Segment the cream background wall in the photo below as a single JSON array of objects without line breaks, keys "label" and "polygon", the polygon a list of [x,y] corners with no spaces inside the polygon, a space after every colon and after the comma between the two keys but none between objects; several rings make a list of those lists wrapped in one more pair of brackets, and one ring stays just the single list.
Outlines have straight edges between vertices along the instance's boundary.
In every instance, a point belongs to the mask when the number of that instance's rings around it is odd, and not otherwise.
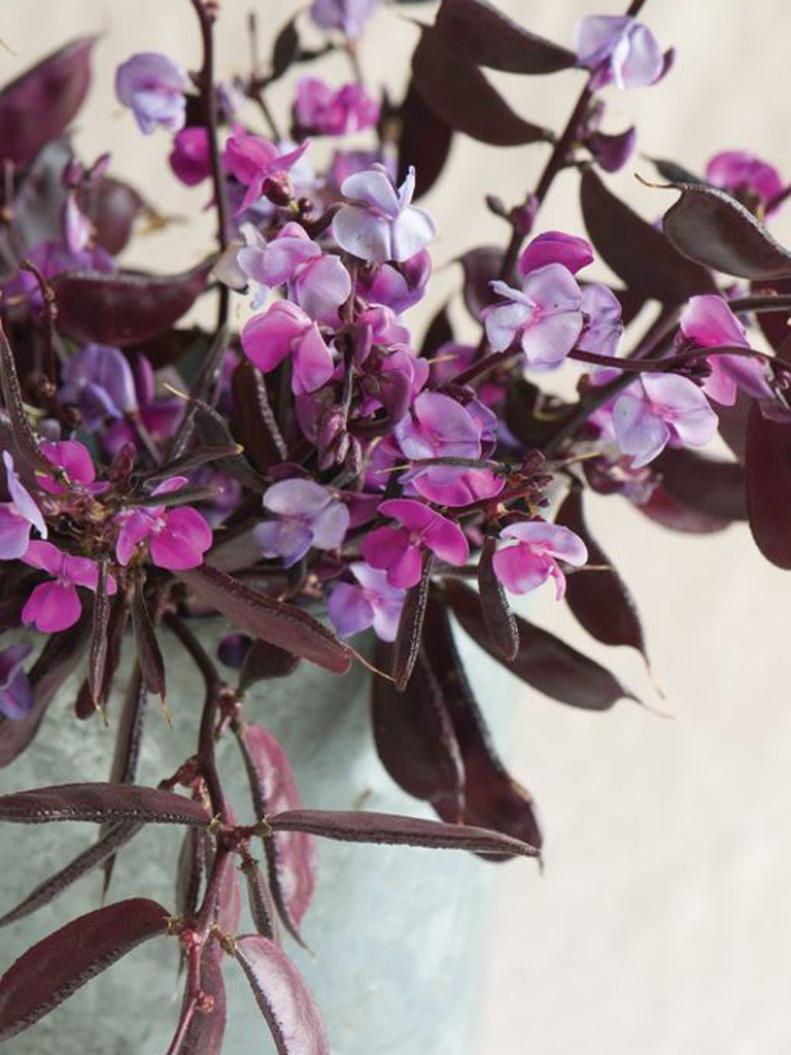
[{"label": "cream background wall", "polygon": [[[498,870],[495,917],[485,957],[489,979],[480,997],[480,1035],[469,1050],[497,1055],[779,1055],[790,1050],[791,870],[787,817],[791,791],[791,702],[787,686],[787,629],[791,581],[760,559],[742,526],[705,539],[670,534],[657,528],[615,499],[595,503],[594,526],[639,600],[656,678],[665,691],[669,721],[625,702],[605,715],[584,715],[553,704],[480,662],[473,671],[490,708],[517,694],[524,704],[517,730],[501,748],[510,766],[537,797],[547,835],[546,872],[541,878],[529,864],[513,864]],[[608,129],[640,121],[640,150],[700,169],[711,154],[726,147],[745,147],[767,156],[791,179],[786,106],[791,9],[786,0],[649,0],[644,15],[664,46],[677,46],[677,66],[665,83],[648,90],[609,95]],[[199,58],[198,35],[187,0],[8,0],[0,6],[0,35],[15,54],[0,51],[0,77],[5,80],[69,36],[98,30],[94,86],[77,133],[78,150],[88,159],[112,145],[115,171],[135,182],[164,212],[191,219],[131,246],[128,263],[174,271],[195,261],[211,245],[211,219],[200,215],[206,188],[186,191],[163,170],[166,136],[141,137],[110,90],[115,66],[135,50],[162,50],[195,67]],[[437,297],[457,286],[457,269],[443,266],[465,246],[506,236],[502,225],[482,207],[482,191],[493,191],[512,203],[533,183],[544,156],[542,147],[499,151],[460,139],[442,183],[424,201],[439,223]],[[519,113],[556,127],[563,123],[578,89],[579,76],[572,72],[544,78],[495,77]],[[361,62],[372,83],[401,86],[414,27],[388,10],[372,26]],[[620,11],[611,0],[498,0],[501,8],[542,34],[568,44],[581,14]],[[624,651],[606,655],[556,606],[543,597],[530,610],[534,618],[610,664],[622,678],[657,702],[638,659]],[[247,68],[245,17],[252,0],[224,0],[219,40],[219,72],[226,76]],[[582,233],[572,172],[558,179],[540,224]],[[648,217],[663,210],[668,197],[637,185],[632,170],[650,175],[650,167],[639,159],[609,182]],[[263,46],[298,5],[288,0],[257,0]],[[321,70],[327,77],[346,77],[344,64],[331,60]],[[775,230],[791,243],[791,209]],[[275,105],[287,103],[290,81],[273,91]],[[414,6],[403,13],[423,18],[431,6]]]}]

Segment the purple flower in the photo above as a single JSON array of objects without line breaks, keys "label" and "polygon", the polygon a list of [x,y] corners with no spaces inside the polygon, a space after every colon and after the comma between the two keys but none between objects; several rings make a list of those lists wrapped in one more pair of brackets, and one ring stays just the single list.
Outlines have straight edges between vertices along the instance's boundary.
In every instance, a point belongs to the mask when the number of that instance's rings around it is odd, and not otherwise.
[{"label": "purple flower", "polygon": [[351,39],[359,37],[365,23],[379,5],[380,0],[313,0],[310,10],[310,15],[316,25],[325,30],[338,29]]},{"label": "purple flower", "polygon": [[560,264],[574,274],[594,261],[593,249],[586,239],[555,230],[544,232],[532,239],[519,258],[519,271],[522,276],[551,264]]},{"label": "purple flower", "polygon": [[173,142],[173,148],[168,160],[172,171],[181,182],[188,186],[195,186],[208,178],[211,172],[211,167],[208,132],[206,128],[201,126],[185,127],[175,135]]},{"label": "purple flower", "polygon": [[367,562],[375,568],[385,570],[388,584],[400,588],[409,588],[418,583],[421,577],[423,564],[423,549],[427,548],[442,560],[454,565],[464,564],[469,555],[469,545],[463,532],[458,525],[422,502],[411,499],[391,499],[380,503],[379,512],[398,521],[399,527],[387,525],[376,529],[362,541],[362,552]]},{"label": "purple flower", "polygon": [[576,346],[582,350],[604,355],[614,356],[624,328],[621,320],[622,308],[618,299],[608,286],[591,282],[582,289],[582,310],[586,321]]},{"label": "purple flower", "polygon": [[186,109],[185,93],[190,85],[189,77],[183,67],[163,54],[151,52],[136,54],[117,68],[115,82],[115,89],[117,97],[121,103],[131,108],[143,134],[151,134],[159,124],[171,132],[177,132],[184,126]]},{"label": "purple flower", "polygon": [[556,600],[562,599],[565,593],[566,582],[564,573],[556,561],[561,560],[568,564],[579,567],[583,566],[588,558],[586,546],[578,536],[567,528],[542,521],[524,521],[507,526],[499,533],[502,539],[516,539],[516,544],[497,551],[493,558],[493,565],[496,576],[510,593],[524,594],[532,591],[544,584],[551,577],[555,580]]},{"label": "purple flower", "polygon": [[785,187],[778,171],[774,166],[757,156],[748,152],[732,150],[719,153],[708,162],[705,172],[706,179],[715,186],[722,188],[738,198],[757,198],[764,206],[781,193]]},{"label": "purple flower", "polygon": [[[139,353],[136,357],[133,368],[134,387],[140,421],[154,442],[160,443],[170,438],[174,433],[183,415],[185,405],[183,399],[176,396],[158,397],[156,393],[156,379],[151,363],[145,355]],[[102,445],[112,457],[125,445],[131,443],[137,447],[138,441],[134,427],[124,418],[119,418],[106,427],[100,434]]]},{"label": "purple flower", "polygon": [[646,373],[615,401],[612,411],[612,424],[616,440],[622,452],[632,457],[631,466],[636,469],[648,464],[670,443],[674,446],[703,446],[712,439],[717,429],[718,420],[703,392],[689,379],[669,373]]},{"label": "purple flower", "polygon": [[408,310],[423,298],[426,285],[430,277],[432,265],[430,255],[427,250],[423,250],[398,265],[386,263],[358,276],[357,289],[360,295],[372,305],[386,306],[398,315]]},{"label": "purple flower", "polygon": [[382,641],[391,642],[395,640],[406,591],[390,584],[384,571],[374,568],[363,562],[350,564],[349,569],[358,584],[340,582],[334,587],[328,601],[329,616],[337,632],[344,637],[351,636],[373,626],[375,633]]},{"label": "purple flower", "polygon": [[612,82],[622,89],[651,85],[660,79],[665,71],[665,59],[659,46],[650,30],[630,16],[589,16],[582,19],[577,32],[577,56],[579,65],[592,70],[591,87],[597,90]]},{"label": "purple flower", "polygon": [[313,547],[323,550],[333,550],[341,546],[349,526],[349,513],[344,503],[335,498],[330,490],[310,480],[295,478],[280,481],[269,487],[263,497],[264,508],[278,518],[258,524],[253,532],[266,557],[281,557],[286,568],[295,564]]},{"label": "purple flower", "polygon": [[234,633],[223,636],[217,648],[217,655],[222,663],[234,669],[240,669],[253,642],[252,638],[245,634]]},{"label": "purple flower", "polygon": [[435,235],[435,226],[430,216],[423,210],[411,205],[415,184],[415,172],[412,166],[397,192],[383,165],[375,165],[371,170],[351,175],[341,184],[341,193],[351,203],[343,206],[335,216],[332,225],[333,236],[341,248],[365,261],[379,263],[393,260],[401,262],[409,259],[426,247]]},{"label": "purple flower", "polygon": [[309,140],[304,141],[300,146],[284,153],[273,143],[266,138],[248,134],[230,136],[222,158],[225,167],[238,181],[248,188],[237,211],[238,215],[254,205],[263,196],[266,181],[287,181],[289,170],[298,162],[309,146]]},{"label": "purple flower", "polygon": [[94,227],[90,220],[78,205],[75,193],[71,191],[67,196],[62,208],[61,217],[61,223],[65,245],[72,254],[79,254],[88,249],[94,234]]},{"label": "purple flower", "polygon": [[67,480],[62,481],[54,476],[49,476],[37,471],[37,480],[39,487],[47,493],[55,495],[64,494],[76,484],[93,493],[99,493],[107,488],[105,483],[95,483],[96,470],[90,453],[85,446],[77,441],[48,441],[41,444],[41,451],[50,462],[64,472]]},{"label": "purple flower", "polygon": [[619,171],[627,162],[633,153],[637,136],[636,128],[632,126],[621,133],[607,134],[597,131],[591,132],[585,139],[585,143],[600,168],[607,172],[612,173]]},{"label": "purple flower", "polygon": [[25,717],[30,711],[34,702],[33,692],[27,675],[22,665],[33,649],[30,645],[19,643],[0,651],[0,715],[8,719],[17,720]]},{"label": "purple flower", "polygon": [[366,91],[363,85],[355,82],[346,84],[337,90],[318,77],[303,77],[298,81],[294,109],[294,115],[299,126],[306,131],[331,136],[338,136],[353,133],[375,126],[379,118],[379,104]]},{"label": "purple flower", "polygon": [[[691,297],[680,318],[680,327],[684,336],[699,347],[749,347],[746,331],[725,300],[717,295],[709,294]],[[755,359],[738,356],[713,355],[706,361],[712,372],[703,385],[703,390],[710,398],[723,405],[733,406],[740,388],[753,397],[761,399],[772,398],[773,394],[767,382],[763,366]]]},{"label": "purple flower", "polygon": [[391,154],[378,150],[368,150],[339,150],[334,153],[327,174],[327,179],[331,188],[339,192],[344,180],[354,174],[369,170],[376,165],[383,165],[391,180],[395,180],[397,173],[395,165]]},{"label": "purple flower", "polygon": [[503,351],[517,343],[521,345],[529,365],[534,367],[549,368],[559,365],[576,344],[583,327],[582,296],[579,286],[568,268],[556,262],[527,273],[520,292],[499,279],[491,283],[491,288],[509,303],[494,304],[483,311],[487,337],[494,351]]},{"label": "purple flower", "polygon": [[[147,541],[151,560],[158,567],[176,571],[194,568],[202,565],[205,553],[211,546],[213,538],[211,529],[202,514],[188,505],[171,508],[163,505],[125,509],[114,518],[119,530],[116,545],[116,558],[122,566],[127,566],[135,554],[140,543]],[[154,495],[176,492],[189,482],[187,478],[177,476],[166,479],[153,490]]]},{"label": "purple flower", "polygon": [[245,355],[265,373],[272,371],[290,354],[292,358],[292,390],[296,395],[312,392],[324,385],[332,376],[334,369],[332,353],[323,338],[316,323],[297,305],[287,301],[278,301],[265,312],[250,319],[241,331],[241,342]]},{"label": "purple flower", "polygon": [[62,371],[63,384],[59,396],[62,403],[75,404],[81,415],[83,428],[89,432],[95,432],[109,419],[119,419],[137,410],[137,401],[133,373],[126,358],[118,348],[97,344],[89,344],[68,359]]},{"label": "purple flower", "polygon": [[[33,625],[42,633],[55,633],[69,628],[79,619],[81,612],[81,602],[77,592],[77,586],[96,592],[98,586],[99,576],[98,565],[93,560],[64,553],[51,543],[42,541],[32,541],[22,559],[26,564],[47,572],[55,580],[36,585],[22,611],[22,620],[25,625]],[[107,575],[107,595],[115,595],[117,588],[114,577]]]},{"label": "purple flower", "polygon": [[11,560],[21,558],[28,548],[31,528],[35,527],[44,540],[48,534],[47,527],[41,512],[32,497],[19,480],[10,451],[6,450],[1,453],[6,473],[6,485],[11,501],[0,503],[0,560]]}]

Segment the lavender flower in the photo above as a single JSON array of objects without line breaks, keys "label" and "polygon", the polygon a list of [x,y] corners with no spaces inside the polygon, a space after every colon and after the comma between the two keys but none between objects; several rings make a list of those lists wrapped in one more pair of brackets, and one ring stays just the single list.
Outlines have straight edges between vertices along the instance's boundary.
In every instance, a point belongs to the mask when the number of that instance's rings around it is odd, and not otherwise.
[{"label": "lavender flower", "polygon": [[177,132],[184,126],[186,111],[185,93],[190,85],[189,77],[182,66],[160,52],[137,53],[117,68],[115,83],[116,95],[121,103],[131,108],[142,132],[148,136],[160,125],[171,132]]},{"label": "lavender flower", "polygon": [[370,566],[363,562],[349,564],[349,570],[358,583],[341,582],[333,587],[328,603],[329,616],[338,633],[345,638],[372,627],[381,641],[391,642],[395,640],[406,591],[390,584],[385,571]]},{"label": "lavender flower", "polygon": [[660,79],[665,71],[665,60],[661,50],[650,30],[630,16],[587,16],[580,22],[577,35],[577,54],[579,64],[592,70],[592,87],[597,90],[612,82],[622,89],[651,85]]},{"label": "lavender flower", "polygon": [[287,568],[301,560],[311,547],[326,550],[336,549],[341,546],[349,526],[349,513],[345,505],[326,488],[307,479],[295,478],[278,482],[269,487],[263,497],[263,507],[277,518],[258,524],[254,530],[254,537],[268,558],[280,557]]},{"label": "lavender flower", "polygon": [[367,262],[406,261],[425,248],[435,235],[434,223],[426,211],[411,205],[415,184],[415,168],[410,168],[406,178],[397,191],[383,166],[375,165],[373,169],[347,177],[341,186],[341,192],[350,204],[343,206],[333,219],[332,229],[336,242],[348,252]]}]

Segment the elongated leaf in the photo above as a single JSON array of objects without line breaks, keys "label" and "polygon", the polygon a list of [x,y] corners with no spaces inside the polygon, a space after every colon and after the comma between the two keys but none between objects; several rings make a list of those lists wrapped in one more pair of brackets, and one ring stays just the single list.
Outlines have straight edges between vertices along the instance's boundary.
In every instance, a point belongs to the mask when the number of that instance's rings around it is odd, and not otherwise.
[{"label": "elongated leaf", "polygon": [[395,686],[399,691],[403,691],[410,679],[419,650],[423,623],[430,584],[433,564],[433,553],[427,552],[423,559],[423,567],[420,581],[408,591],[402,609],[392,655],[392,674]]},{"label": "elongated leaf", "polygon": [[[778,352],[788,338],[790,332],[788,324],[791,313],[787,308],[772,312],[763,312],[756,313],[755,318],[762,332],[774,351]],[[788,297],[791,292],[791,278],[768,281],[753,282],[751,292],[756,295],[764,295],[774,293]]]},{"label": "elongated leaf", "polygon": [[495,302],[497,298],[490,286],[491,281],[499,278],[504,258],[503,250],[494,246],[483,246],[466,252],[460,259],[464,274],[463,297],[468,311],[476,321],[480,321],[483,309]]},{"label": "elongated leaf", "polygon": [[667,448],[651,466],[659,474],[663,488],[673,497],[690,509],[714,518],[730,521],[743,521],[747,519],[744,468],[737,463],[715,459],[687,448]]},{"label": "elongated leaf", "polygon": [[285,74],[297,57],[300,45],[299,35],[296,26],[296,17],[286,23],[277,35],[274,42],[272,52],[271,72],[268,78],[270,82],[277,80]]},{"label": "elongated leaf", "polygon": [[300,661],[298,657],[289,652],[263,641],[254,641],[246,653],[239,675],[239,690],[244,693],[254,684],[262,680],[266,680],[288,676],[294,672]]},{"label": "elongated leaf", "polygon": [[14,963],[0,980],[0,1041],[15,1036],[46,1015],[94,977],[144,941],[165,934],[168,911],[156,902],[141,898],[132,898],[97,910],[79,917],[30,948]]},{"label": "elongated leaf", "polygon": [[238,629],[337,673],[344,673],[351,665],[351,651],[318,621],[302,610],[274,599],[259,591],[254,590],[223,572],[206,565],[193,570],[177,572],[178,576],[192,589],[199,598],[227,617]]},{"label": "elongated leaf", "polygon": [[492,646],[498,651],[504,660],[511,661],[516,657],[519,647],[519,634],[515,618],[511,610],[504,590],[494,571],[493,558],[496,548],[496,540],[488,536],[484,541],[478,567],[478,581],[482,613]]},{"label": "elongated leaf", "polygon": [[519,652],[512,662],[505,663],[488,642],[478,594],[459,580],[445,580],[445,590],[451,609],[467,633],[491,655],[533,688],[560,702],[583,709],[600,711],[608,709],[621,698],[636,698],[604,668],[553,635],[516,616],[520,639]]},{"label": "elongated leaf", "polygon": [[266,471],[271,465],[287,460],[288,450],[271,408],[262,374],[252,363],[245,359],[238,364],[232,375],[232,391],[235,411],[233,422],[235,437],[242,445],[258,471]]},{"label": "elongated leaf", "polygon": [[111,274],[86,271],[63,272],[52,279],[58,311],[57,327],[66,335],[80,341],[91,341],[123,347],[140,342],[169,330],[178,319],[186,313],[206,286],[213,261],[207,261],[189,271],[167,276],[121,271]]},{"label": "elongated leaf", "polygon": [[0,796],[0,821],[28,824],[68,821],[104,822],[109,821],[134,821],[140,823],[182,824],[200,826],[206,826],[211,818],[200,804],[185,797],[165,790],[129,785],[117,785],[106,783],[83,783],[62,785],[33,789]]},{"label": "elongated leaf", "polygon": [[652,520],[669,529],[688,534],[710,534],[726,529],[730,520],[713,516],[700,510],[693,509],[671,494],[660,484],[653,491],[648,499],[634,506]]},{"label": "elongated leaf", "polygon": [[525,121],[515,113],[476,66],[447,45],[437,30],[422,26],[420,41],[413,55],[412,66],[413,83],[428,106],[449,126],[481,142],[497,146],[515,146],[550,139],[552,134],[546,129]]},{"label": "elongated leaf", "polygon": [[698,183],[706,184],[706,181],[702,179],[683,166],[671,160],[656,158],[649,159],[656,169],[659,174],[666,180],[673,183],[693,184]]},{"label": "elongated leaf", "polygon": [[426,103],[414,84],[410,82],[406,95],[398,111],[401,124],[400,128],[398,162],[398,178],[401,182],[406,176],[410,166],[415,165],[416,175],[415,199],[419,199],[429,191],[440,177],[449,157],[453,138],[453,128]]},{"label": "elongated leaf", "polygon": [[326,1031],[317,1007],[302,977],[283,951],[271,940],[259,935],[246,935],[236,941],[236,958],[247,978],[259,1007],[271,1032],[278,1055],[329,1055],[330,1049]]},{"label": "elongated leaf", "polygon": [[153,694],[160,695],[164,703],[166,696],[166,677],[164,660],[144,596],[142,579],[138,578],[135,583],[131,605],[132,623],[137,651],[138,664],[147,690]]},{"label": "elongated leaf", "polygon": [[299,810],[277,814],[268,818],[273,831],[300,831],[323,837],[341,841],[413,846],[440,849],[458,849],[499,854],[515,854],[525,856],[536,856],[539,851],[519,840],[497,832],[470,826],[444,823],[416,818],[364,811]]},{"label": "elongated leaf", "polygon": [[694,294],[717,292],[713,279],[705,268],[682,255],[663,233],[635,213],[607,188],[593,169],[587,169],[581,179],[581,203],[584,220],[593,245],[608,265],[627,285],[631,290],[666,303],[681,303]]},{"label": "elongated leaf", "polygon": [[146,203],[140,194],[127,183],[112,177],[106,177],[88,191],[83,202],[84,211],[94,225],[96,242],[113,256],[119,254],[129,242],[136,218],[146,209]]},{"label": "elongated leaf", "polygon": [[[196,1009],[190,1018],[190,1022],[180,1045],[173,1055],[220,1055],[222,1050],[227,1014],[227,1007],[222,966],[222,954],[216,945],[206,945],[203,951],[200,968],[200,989],[205,1001],[209,998],[210,1006]],[[190,995],[187,991],[182,1007],[182,1015],[188,1013],[187,1008],[190,1002]]]},{"label": "elongated leaf", "polygon": [[576,66],[577,58],[573,52],[529,32],[502,13],[486,0],[443,0],[436,21],[436,27],[447,46],[476,64],[507,72],[526,74],[546,74]]},{"label": "elongated leaf", "polygon": [[90,82],[90,55],[95,40],[94,36],[76,39],[45,58],[0,91],[0,160],[8,160],[19,166],[27,165],[45,144],[61,135],[79,110],[87,93]]},{"label": "elongated leaf", "polygon": [[663,218],[663,229],[670,242],[689,259],[726,274],[754,280],[791,276],[791,253],[779,244],[749,210],[725,192],[717,188],[700,184],[681,184],[676,188],[682,192],[679,199],[668,211]]},{"label": "elongated leaf", "polygon": [[754,403],[748,418],[745,474],[746,482],[747,506],[751,531],[758,547],[767,560],[785,570],[791,569],[791,425],[768,420],[763,415],[758,404]]},{"label": "elongated leaf", "polygon": [[610,560],[590,532],[584,514],[581,488],[573,487],[558,510],[556,522],[570,529],[586,544],[590,564],[603,567],[608,570],[579,572],[568,575],[566,585],[566,600],[571,610],[582,626],[596,639],[610,646],[625,645],[637,649],[648,663],[646,648],[642,626],[636,606],[631,594]]}]

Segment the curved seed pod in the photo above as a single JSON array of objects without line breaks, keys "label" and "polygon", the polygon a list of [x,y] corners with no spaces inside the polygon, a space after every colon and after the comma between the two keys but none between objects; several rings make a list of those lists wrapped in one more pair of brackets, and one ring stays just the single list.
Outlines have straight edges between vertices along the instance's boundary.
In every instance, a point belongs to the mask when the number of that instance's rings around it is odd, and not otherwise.
[{"label": "curved seed pod", "polygon": [[144,582],[139,576],[135,582],[131,608],[132,624],[134,632],[138,664],[146,687],[149,692],[160,696],[164,705],[166,701],[166,684],[165,665],[152,620],[147,607],[144,592]]},{"label": "curved seed pod", "polygon": [[204,946],[200,968],[200,993],[202,1006],[193,1007],[191,995],[187,990],[182,1006],[181,1017],[189,1016],[189,1023],[178,1047],[171,1049],[170,1055],[221,1055],[227,1016],[227,1008],[222,966],[222,953],[215,944]]},{"label": "curved seed pod", "polygon": [[184,918],[191,918],[196,911],[204,870],[205,857],[202,843],[207,837],[205,833],[196,828],[191,827],[185,831],[179,856],[176,879],[176,914]]},{"label": "curved seed pod", "polygon": [[399,622],[397,634],[393,649],[392,668],[394,682],[397,689],[403,691],[411,676],[419,650],[423,623],[430,585],[433,562],[433,553],[425,553],[421,580],[407,592]]},{"label": "curved seed pod", "polygon": [[241,443],[257,470],[264,472],[272,465],[287,460],[288,450],[270,405],[265,382],[261,373],[252,363],[244,358],[234,369],[231,380],[234,408],[233,424],[235,437]]},{"label": "curved seed pod", "polygon": [[184,824],[204,827],[211,820],[203,806],[185,797],[165,790],[129,785],[118,785],[103,783],[83,783],[40,788],[0,796],[0,820],[15,823],[33,824],[66,821],[83,821],[96,822],[132,820],[141,823]]},{"label": "curved seed pod", "polygon": [[248,894],[248,903],[250,911],[257,933],[272,940],[276,940],[274,907],[267,883],[256,861],[251,858],[242,867],[245,877]]},{"label": "curved seed pod", "polygon": [[84,211],[94,226],[96,242],[112,256],[118,255],[127,245],[131,237],[135,220],[146,208],[146,203],[140,194],[127,183],[112,177],[106,177],[88,190],[83,205]]},{"label": "curved seed pod", "polygon": [[496,550],[496,540],[488,536],[484,541],[478,565],[478,580],[482,614],[493,646],[506,661],[511,661],[516,657],[519,647],[519,634],[515,618],[511,610],[503,587],[495,573],[492,559]]}]

